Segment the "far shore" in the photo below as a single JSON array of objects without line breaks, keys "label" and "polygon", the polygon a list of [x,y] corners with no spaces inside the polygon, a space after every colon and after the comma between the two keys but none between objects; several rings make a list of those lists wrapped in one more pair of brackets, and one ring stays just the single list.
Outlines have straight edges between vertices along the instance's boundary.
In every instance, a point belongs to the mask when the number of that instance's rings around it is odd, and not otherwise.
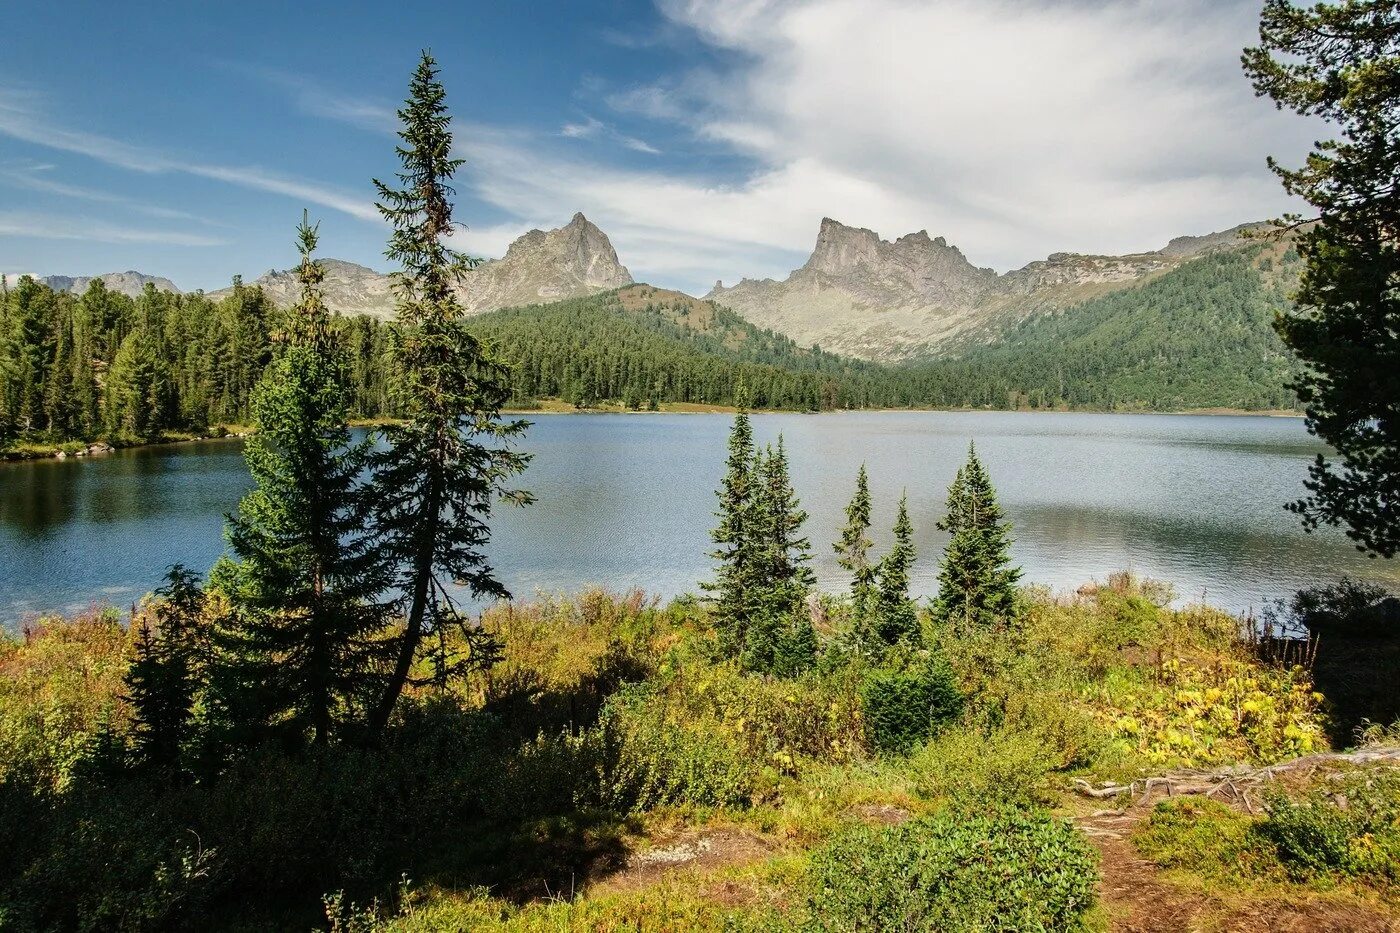
[{"label": "far shore", "polygon": [[[950,408],[894,408],[838,409],[816,412],[793,409],[758,409],[753,414],[839,414],[944,413],[1156,415],[1303,418],[1303,412],[1286,409],[1252,410],[1220,407],[1165,411],[1082,409],[1005,409],[954,407]],[[13,461],[99,457],[124,449],[134,449],[211,441],[244,439],[253,433],[252,426],[228,425],[209,435],[172,435],[143,444],[115,445],[105,441],[66,442],[58,445],[31,443],[0,450],[0,462]],[[560,399],[541,399],[537,407],[503,409],[502,414],[517,417],[592,414],[650,415],[665,414],[733,414],[739,410],[734,406],[702,403],[663,403],[655,410],[628,408],[620,403],[607,403],[594,407],[579,408]],[[373,427],[395,423],[395,419],[352,419],[351,427]]]}]

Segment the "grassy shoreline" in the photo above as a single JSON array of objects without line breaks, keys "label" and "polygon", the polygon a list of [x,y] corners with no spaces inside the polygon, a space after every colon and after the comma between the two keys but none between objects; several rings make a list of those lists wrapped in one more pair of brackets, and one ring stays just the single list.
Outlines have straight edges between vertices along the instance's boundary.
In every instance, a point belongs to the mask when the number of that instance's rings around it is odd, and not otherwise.
[{"label": "grassy shoreline", "polygon": [[[1315,928],[1381,929],[1400,918],[1400,879],[1386,873],[1398,830],[1328,803],[1330,774],[1388,808],[1395,782],[1366,792],[1385,773],[1341,763],[1270,785],[1299,803],[1279,818],[1224,795],[1086,797],[1078,786],[1117,786],[1172,772],[1255,767],[1326,750],[1326,705],[1303,670],[1260,659],[1240,637],[1234,618],[1206,607],[1169,608],[1160,588],[1119,574],[1109,586],[1055,598],[1029,589],[1025,618],[1006,630],[960,630],[923,620],[926,644],[948,661],[964,704],[932,736],[901,752],[881,748],[864,711],[872,663],[840,652],[849,606],[823,598],[820,636],[833,652],[825,666],[790,680],[747,673],[721,654],[704,604],[595,589],[488,609],[481,622],[503,649],[498,663],[447,694],[422,687],[384,749],[260,750],[218,779],[161,790],[132,777],[103,777],[85,758],[131,729],[123,683],[133,628],[117,615],[47,620],[30,638],[0,637],[0,729],[1,843],[7,826],[18,870],[7,883],[16,917],[77,916],[199,923],[218,929],[313,928],[321,915],[340,931],[751,930],[878,929],[866,906],[908,904],[933,916],[974,917],[947,930],[981,929],[976,918],[1039,909],[1053,893],[1062,909],[1042,925],[1055,931],[1140,928],[1165,902],[1184,928],[1235,929],[1243,918],[1312,917]],[[1296,862],[1288,841],[1323,824],[1345,838],[1337,866]],[[963,854],[997,851],[988,875],[977,857],[933,887],[917,883],[925,851],[963,865]],[[173,877],[167,866],[192,855],[192,831],[215,857]],[[404,773],[433,793],[425,806],[397,795]],[[38,779],[52,787],[32,800],[19,790]],[[122,888],[98,868],[119,863]],[[812,923],[818,915],[850,920],[834,927]]]}]

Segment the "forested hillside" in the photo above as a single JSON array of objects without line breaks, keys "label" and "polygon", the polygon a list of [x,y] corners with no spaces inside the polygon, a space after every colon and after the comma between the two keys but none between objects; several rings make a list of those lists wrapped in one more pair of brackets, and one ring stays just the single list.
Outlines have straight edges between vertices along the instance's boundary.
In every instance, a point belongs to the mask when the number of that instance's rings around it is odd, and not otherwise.
[{"label": "forested hillside", "polygon": [[639,285],[591,297],[495,312],[471,320],[472,330],[496,344],[504,358],[513,364],[517,398],[559,397],[580,405],[615,399],[635,408],[662,401],[731,404],[737,385],[744,384],[756,408],[819,409],[909,405],[908,388],[879,365],[798,347],[791,339],[752,326],[731,310],[677,292]]},{"label": "forested hillside", "polygon": [[1288,290],[1296,284],[1297,256],[1273,243],[1245,250],[1209,254],[1136,287],[1092,300],[1063,312],[1032,317],[1004,332],[996,342],[971,350],[958,358],[919,365],[919,394],[947,406],[1095,408],[1162,411],[1211,407],[1261,409],[1294,407],[1297,401],[1287,386],[1296,365],[1271,327],[1276,313],[1286,306]]},{"label": "forested hillside", "polygon": [[[1294,367],[1270,325],[1296,275],[1296,258],[1276,245],[1208,255],[1143,284],[1055,314],[1031,317],[959,358],[891,368],[799,346],[788,338],[753,326],[731,310],[675,292],[639,285],[584,298],[499,311],[471,318],[471,330],[493,343],[513,366],[514,405],[555,397],[585,408],[606,401],[643,409],[666,403],[732,404],[742,383],[753,407],[815,410],[876,407],[1012,407],[1153,410],[1218,407],[1258,409],[1294,406],[1287,384]],[[146,289],[137,299],[115,292],[95,279],[80,296],[56,291],[31,278],[0,294],[0,446],[100,439],[129,444],[249,421],[250,389],[280,346],[285,314],[256,286],[239,285],[221,298]],[[347,360],[353,415],[362,418],[392,416],[388,326],[366,317],[337,317],[334,325]]]}]

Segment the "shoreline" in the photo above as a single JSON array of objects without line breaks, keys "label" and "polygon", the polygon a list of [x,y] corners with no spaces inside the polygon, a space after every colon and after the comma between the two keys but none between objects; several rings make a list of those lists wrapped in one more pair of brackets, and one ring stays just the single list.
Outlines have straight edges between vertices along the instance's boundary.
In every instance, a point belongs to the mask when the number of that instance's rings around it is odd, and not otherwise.
[{"label": "shoreline", "polygon": [[[1207,408],[1160,411],[1143,410],[994,408],[949,407],[945,408],[874,408],[815,411],[795,409],[761,409],[750,411],[753,415],[776,414],[804,414],[808,415],[916,413],[931,414],[1030,414],[1067,415],[1074,414],[1238,417],[1259,417],[1303,419],[1304,413],[1286,409],[1265,409]],[[50,446],[37,444],[0,450],[0,464],[44,460],[60,460],[106,456],[119,451],[161,447],[198,442],[245,439],[253,433],[251,427],[239,425],[240,430],[201,436],[173,436],[140,444],[118,445],[100,440],[90,442],[70,441]],[[661,415],[670,414],[701,415],[734,414],[739,410],[733,406],[698,403],[666,403],[656,410],[628,409],[621,405],[579,408],[554,400],[544,400],[552,403],[543,408],[503,408],[500,414],[514,417],[609,414],[614,415]],[[350,427],[371,427],[394,423],[396,419],[350,419]]]}]

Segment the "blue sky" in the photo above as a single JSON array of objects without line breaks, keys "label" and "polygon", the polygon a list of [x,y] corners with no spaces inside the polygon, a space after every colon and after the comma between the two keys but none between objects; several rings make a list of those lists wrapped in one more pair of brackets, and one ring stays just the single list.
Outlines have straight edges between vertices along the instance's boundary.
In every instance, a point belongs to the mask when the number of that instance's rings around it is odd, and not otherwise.
[{"label": "blue sky", "polygon": [[393,173],[393,115],[421,47],[430,47],[442,66],[465,167],[459,187],[460,246],[493,257],[527,228],[559,226],[580,209],[604,229],[637,279],[698,292],[745,275],[780,276],[804,260],[824,215],[892,237],[921,229],[946,237],[980,265],[1011,269],[1056,250],[1119,252],[1155,248],[1176,234],[1208,232],[1290,208],[1263,162],[1270,152],[1296,162],[1318,130],[1255,99],[1238,70],[1238,48],[1252,40],[1258,0],[603,0],[599,2],[63,3],[18,1],[0,35],[0,272],[87,274],[131,268],[168,276],[184,289],[213,288],[293,262],[292,230],[304,206],[321,220],[323,254],[383,268],[384,226],[373,211],[370,178]]}]

